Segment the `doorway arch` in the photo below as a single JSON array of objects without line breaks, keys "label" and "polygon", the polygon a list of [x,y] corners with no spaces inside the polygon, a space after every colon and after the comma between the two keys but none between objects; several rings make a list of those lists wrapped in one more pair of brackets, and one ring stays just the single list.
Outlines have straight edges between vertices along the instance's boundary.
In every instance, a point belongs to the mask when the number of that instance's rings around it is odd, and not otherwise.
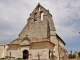
[{"label": "doorway arch", "polygon": [[23,59],[28,59],[29,57],[29,51],[28,50],[24,50],[23,53]]}]

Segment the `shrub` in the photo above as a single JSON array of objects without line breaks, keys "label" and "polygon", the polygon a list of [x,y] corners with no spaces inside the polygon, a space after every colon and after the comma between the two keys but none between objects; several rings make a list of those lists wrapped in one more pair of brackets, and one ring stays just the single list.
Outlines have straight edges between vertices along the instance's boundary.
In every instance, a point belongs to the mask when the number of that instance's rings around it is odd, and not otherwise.
[{"label": "shrub", "polygon": [[78,56],[80,57],[80,52],[78,52]]},{"label": "shrub", "polygon": [[1,58],[2,60],[6,60],[6,58]]},{"label": "shrub", "polygon": [[70,59],[76,58],[76,54],[69,54],[68,57]]},{"label": "shrub", "polygon": [[17,60],[25,60],[22,58],[17,58]]},{"label": "shrub", "polygon": [[71,55],[74,57],[72,58],[76,58],[76,54]]},{"label": "shrub", "polygon": [[69,54],[68,57],[70,59],[72,59],[72,54]]}]

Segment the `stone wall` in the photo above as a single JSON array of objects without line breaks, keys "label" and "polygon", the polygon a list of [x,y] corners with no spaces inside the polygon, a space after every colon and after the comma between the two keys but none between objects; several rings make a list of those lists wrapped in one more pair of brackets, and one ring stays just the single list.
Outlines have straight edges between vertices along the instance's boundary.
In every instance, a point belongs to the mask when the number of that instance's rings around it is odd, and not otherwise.
[{"label": "stone wall", "polygon": [[[30,16],[25,27],[23,29],[19,35],[20,37],[21,38],[27,35],[28,35],[29,38],[33,38],[33,37],[42,39],[43,38],[48,38],[50,35],[50,30],[54,30],[53,31],[55,30],[54,24],[52,19],[52,15],[50,14],[48,10],[47,10],[41,6],[38,5],[30,15]],[[41,20],[41,13],[45,13],[43,15],[43,20]],[[39,9],[40,7],[40,11]]]},{"label": "stone wall", "polygon": [[30,46],[20,46],[16,49],[15,49],[12,47],[10,47],[7,53],[8,53],[7,56],[10,56],[11,53],[11,57],[19,58],[23,58],[23,52],[24,50],[28,50],[29,52]]},{"label": "stone wall", "polygon": [[0,58],[6,58],[4,57],[8,54],[6,52],[8,51],[6,49],[9,47],[5,44],[1,44],[0,47]]},{"label": "stone wall", "polygon": [[[50,60],[49,55],[51,54],[55,56],[57,58],[54,60],[59,60],[59,59],[61,60],[61,58],[65,58],[63,57],[67,55],[63,53],[65,53],[66,52],[65,45],[62,40],[59,39],[61,38],[57,38],[56,33],[56,31],[52,17],[52,16],[49,12],[49,10],[47,10],[39,4],[37,6],[32,13],[31,13],[29,18],[28,18],[26,26],[25,26],[19,35],[18,39],[15,40],[10,43],[15,43],[13,44],[7,44],[9,45],[9,49],[5,49],[3,44],[0,48],[1,52],[0,51],[0,56],[2,56],[1,53],[2,55],[4,50],[9,50],[7,51],[5,57],[6,55],[9,56],[17,58],[23,58],[23,52],[24,50],[28,50],[29,52],[29,60],[31,59],[36,60],[38,59],[38,56],[36,55],[40,54],[40,56],[41,60]],[[32,43],[30,42],[34,40],[31,38],[43,39],[47,39],[50,41],[47,41],[52,43],[46,43],[44,40],[44,43],[39,42],[38,44],[35,40],[34,43]],[[26,39],[23,38],[28,37],[29,41]],[[52,53],[50,52],[53,51]],[[43,12],[43,16],[42,14]],[[54,46],[55,44],[55,48]],[[51,60],[53,60],[52,58]]]},{"label": "stone wall", "polygon": [[55,46],[53,50],[54,51],[54,55],[58,58],[56,59],[59,60],[59,56],[58,47],[58,38],[57,40],[56,35],[54,35],[50,36],[50,38],[51,42],[55,44]]}]

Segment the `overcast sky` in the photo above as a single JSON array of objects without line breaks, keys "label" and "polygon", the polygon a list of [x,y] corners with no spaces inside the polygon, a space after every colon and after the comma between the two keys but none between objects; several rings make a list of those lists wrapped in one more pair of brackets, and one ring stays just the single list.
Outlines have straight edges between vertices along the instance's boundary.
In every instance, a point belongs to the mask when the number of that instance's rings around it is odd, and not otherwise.
[{"label": "overcast sky", "polygon": [[47,9],[49,9],[50,13],[52,14],[54,23],[56,28],[56,33],[64,40],[66,44],[66,48],[68,51],[69,52],[71,50],[73,50],[73,52],[78,51],[80,51],[80,33],[79,35],[80,27],[80,0],[0,0],[0,44],[7,43],[8,43],[17,38],[19,33],[20,33],[22,29],[23,29],[27,22],[27,20],[30,14],[34,9],[37,5],[39,3],[44,7]]}]

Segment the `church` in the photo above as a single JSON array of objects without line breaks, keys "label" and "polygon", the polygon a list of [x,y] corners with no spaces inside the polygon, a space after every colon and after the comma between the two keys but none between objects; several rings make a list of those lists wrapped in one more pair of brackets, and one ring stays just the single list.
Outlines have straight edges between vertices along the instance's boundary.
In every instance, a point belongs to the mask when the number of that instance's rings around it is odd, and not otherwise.
[{"label": "church", "polygon": [[30,17],[27,19],[27,23],[23,29],[20,33],[18,37],[19,38],[17,38],[9,43],[10,44],[0,44],[0,58],[9,58],[7,57],[18,59],[16,58],[21,58],[29,60],[67,60],[67,55],[68,55],[67,51],[65,47],[66,43],[60,38],[56,32],[55,26],[53,21],[52,16],[49,11],[50,10],[45,9],[44,7],[39,4],[38,4],[31,14],[30,13]]}]

